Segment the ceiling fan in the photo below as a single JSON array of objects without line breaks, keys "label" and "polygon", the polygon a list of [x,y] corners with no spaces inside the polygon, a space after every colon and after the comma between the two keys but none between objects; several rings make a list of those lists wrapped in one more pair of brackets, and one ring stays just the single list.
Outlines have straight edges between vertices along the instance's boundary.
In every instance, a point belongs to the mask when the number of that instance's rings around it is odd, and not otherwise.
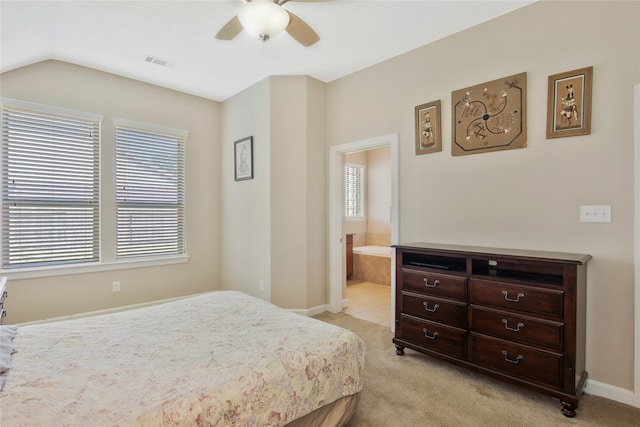
[{"label": "ceiling fan", "polygon": [[317,33],[307,24],[293,13],[281,7],[289,1],[306,2],[316,2],[328,0],[248,0],[238,14],[225,24],[216,35],[216,39],[223,40],[230,40],[237,36],[243,29],[256,36],[264,43],[284,30],[288,33],[297,41],[306,47],[313,45],[320,39]]}]

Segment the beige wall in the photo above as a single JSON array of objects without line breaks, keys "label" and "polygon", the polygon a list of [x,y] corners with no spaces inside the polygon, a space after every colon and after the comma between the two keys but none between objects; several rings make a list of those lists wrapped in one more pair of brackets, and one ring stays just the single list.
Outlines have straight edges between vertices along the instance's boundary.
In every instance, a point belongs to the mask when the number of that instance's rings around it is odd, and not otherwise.
[{"label": "beige wall", "polygon": [[[634,193],[632,86],[640,82],[640,2],[538,2],[524,8],[331,83],[327,90],[327,139],[330,144],[341,144],[399,131],[400,242],[424,241],[589,253],[594,257],[588,267],[587,368],[592,379],[629,390],[633,388],[634,305],[633,233]],[[528,148],[458,157],[451,157],[451,91],[522,72],[527,72],[528,120]],[[548,75],[592,65],[594,69],[592,134],[586,136],[545,140]],[[414,106],[438,99],[442,100],[443,152],[417,156],[414,152]],[[579,223],[579,206],[585,204],[611,204],[613,220],[611,224]]]},{"label": "beige wall", "polygon": [[[268,78],[222,103],[222,130],[221,147],[222,197],[220,201],[222,222],[221,237],[221,260],[222,288],[242,291],[268,301],[271,300],[271,248],[270,153],[270,86]],[[250,180],[234,181],[234,141],[244,138],[253,135],[253,156],[254,178]],[[259,281],[264,280],[264,289],[260,290]]]},{"label": "beige wall", "polygon": [[[181,129],[189,131],[186,149],[186,213],[188,262],[184,264],[130,269],[119,269],[100,272],[27,279],[14,279],[8,273],[7,323],[16,323],[151,301],[218,289],[220,285],[220,218],[219,127],[219,103],[94,70],[56,61],[47,61],[0,74],[0,96],[103,115],[101,142],[101,169],[104,177],[101,195],[103,261],[113,261],[115,224],[111,213],[115,212],[113,188],[107,182],[113,182],[114,158],[112,121],[114,117]],[[121,281],[121,292],[111,293],[111,283],[116,280]]]},{"label": "beige wall", "polygon": [[[272,77],[262,81],[223,103],[223,157],[229,165],[233,164],[232,140],[253,134],[255,171],[253,180],[234,182],[231,165],[228,172],[223,165],[222,235],[222,288],[241,290],[287,308],[302,309],[324,305],[327,299],[326,222],[326,144],[324,136],[324,84],[305,76]],[[260,279],[265,282],[265,290],[259,290]]]},{"label": "beige wall", "polygon": [[306,100],[307,122],[307,156],[306,161],[308,174],[307,183],[307,209],[306,213],[307,221],[306,239],[307,251],[307,285],[306,308],[324,306],[327,302],[329,297],[328,278],[328,203],[327,198],[328,164],[326,137],[326,84],[311,78],[306,78],[308,98]]},{"label": "beige wall", "polygon": [[368,168],[367,179],[367,245],[389,246],[391,243],[390,217],[391,211],[391,155],[389,147],[383,147],[367,151]]}]

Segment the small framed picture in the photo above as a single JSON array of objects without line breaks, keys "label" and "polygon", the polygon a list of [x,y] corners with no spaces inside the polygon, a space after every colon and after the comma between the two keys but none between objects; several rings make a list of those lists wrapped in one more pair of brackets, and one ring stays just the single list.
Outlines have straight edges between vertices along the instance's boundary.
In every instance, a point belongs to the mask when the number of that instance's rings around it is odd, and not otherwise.
[{"label": "small framed picture", "polygon": [[582,135],[587,135],[591,133],[591,119],[593,66],[553,75],[548,77],[547,139]]},{"label": "small framed picture", "polygon": [[235,141],[234,157],[235,171],[235,181],[253,179],[253,138],[251,136],[240,140]]},{"label": "small framed picture", "polygon": [[442,151],[441,126],[441,100],[426,103],[415,107],[415,129],[416,143],[415,151],[417,155]]}]

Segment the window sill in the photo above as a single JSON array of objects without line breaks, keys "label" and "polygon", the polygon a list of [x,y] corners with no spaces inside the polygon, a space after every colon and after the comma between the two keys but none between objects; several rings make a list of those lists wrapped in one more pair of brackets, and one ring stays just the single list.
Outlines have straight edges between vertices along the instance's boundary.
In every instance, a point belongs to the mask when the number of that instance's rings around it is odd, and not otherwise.
[{"label": "window sill", "polygon": [[170,265],[175,264],[181,264],[189,261],[189,255],[181,255],[179,256],[173,256],[154,258],[143,258],[132,260],[118,261],[103,263],[78,264],[70,266],[56,266],[1,270],[0,274],[10,279],[26,279],[66,275],[90,273],[139,268]]}]

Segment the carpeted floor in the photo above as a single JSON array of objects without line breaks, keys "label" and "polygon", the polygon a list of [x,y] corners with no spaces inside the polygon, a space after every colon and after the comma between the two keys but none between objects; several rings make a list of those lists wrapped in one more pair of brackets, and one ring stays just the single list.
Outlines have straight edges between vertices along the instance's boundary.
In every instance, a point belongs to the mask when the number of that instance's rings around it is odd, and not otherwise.
[{"label": "carpeted floor", "polygon": [[443,426],[506,426],[510,427],[527,426],[618,426],[623,427],[640,426],[640,409],[603,398],[584,394],[575,418],[567,418],[561,414],[559,400],[513,385],[507,384],[479,373],[452,365],[407,349],[404,356],[397,356],[392,341],[392,333],[385,327],[341,313],[337,314],[323,313],[315,318],[355,331],[366,343],[367,347],[364,386],[358,408],[348,427]]}]

